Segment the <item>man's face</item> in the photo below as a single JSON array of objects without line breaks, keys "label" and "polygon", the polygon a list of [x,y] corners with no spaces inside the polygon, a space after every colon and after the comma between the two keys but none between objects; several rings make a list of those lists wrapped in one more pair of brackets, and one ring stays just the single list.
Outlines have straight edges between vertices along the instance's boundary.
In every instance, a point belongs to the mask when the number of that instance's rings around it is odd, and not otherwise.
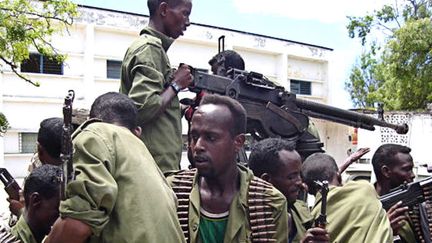
[{"label": "man's face", "polygon": [[219,105],[207,104],[199,107],[192,119],[190,135],[191,133],[191,142],[190,146],[194,162],[199,174],[204,177],[216,178],[233,169],[236,168],[235,156],[237,152],[243,144],[242,135],[238,135],[233,137],[229,131],[233,124],[231,113],[227,107]]},{"label": "man's face", "polygon": [[389,166],[389,177],[391,188],[392,189],[402,184],[406,181],[407,182],[412,182],[415,176],[413,172],[413,161],[412,157],[408,154],[404,153],[397,153],[396,156],[396,160],[397,162],[392,165]]},{"label": "man's face", "polygon": [[176,39],[180,36],[183,35],[186,28],[190,25],[189,16],[191,14],[192,6],[192,2],[189,0],[181,0],[181,2],[175,6],[167,6],[164,24],[166,33],[165,34],[170,37]]},{"label": "man's face", "polygon": [[283,150],[279,152],[280,165],[276,174],[270,176],[269,182],[273,184],[278,190],[282,192],[287,199],[290,204],[294,203],[297,199],[302,181],[301,178],[301,158],[299,154],[295,151],[289,151]]}]

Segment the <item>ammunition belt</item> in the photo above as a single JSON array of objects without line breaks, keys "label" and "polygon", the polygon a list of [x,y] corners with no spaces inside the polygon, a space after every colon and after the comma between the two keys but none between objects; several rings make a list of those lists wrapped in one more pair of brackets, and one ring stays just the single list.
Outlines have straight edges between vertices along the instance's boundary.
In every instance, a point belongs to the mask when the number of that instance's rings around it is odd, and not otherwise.
[{"label": "ammunition belt", "polygon": [[0,242],[3,243],[21,243],[21,242],[17,237],[13,236],[7,228],[2,225],[0,227]]},{"label": "ammunition belt", "polygon": [[[251,181],[248,188],[249,220],[250,226],[252,233],[252,242],[276,242],[276,239],[273,238],[276,232],[276,227],[274,223],[273,213],[273,209],[270,204],[269,194],[265,193],[272,189],[272,185],[264,180],[254,177]],[[173,184],[172,188],[178,199],[177,214],[187,243],[190,241],[190,234],[188,224],[190,194],[193,187],[193,181],[197,172],[196,168],[191,170],[184,171],[174,175]]]},{"label": "ammunition belt", "polygon": [[193,187],[193,181],[197,171],[195,168],[191,170],[183,171],[178,174],[174,175],[173,184],[172,188],[176,195],[178,200],[177,213],[181,228],[185,236],[186,242],[189,242],[190,235],[189,233],[188,220],[190,195]]},{"label": "ammunition belt", "polygon": [[[417,204],[415,205],[411,208],[410,209],[408,213],[410,217],[412,223],[413,229],[417,242],[424,243],[428,243],[432,242],[431,240],[432,224],[432,209],[430,203],[430,201],[426,201],[426,203],[422,205],[421,204]],[[420,210],[423,210],[424,213],[420,213]]]},{"label": "ammunition belt", "polygon": [[252,233],[252,242],[276,242],[276,239],[274,237],[276,233],[276,226],[274,223],[273,213],[273,209],[270,204],[271,200],[266,192],[272,189],[272,185],[269,183],[259,178],[254,177],[250,183],[248,189],[249,221]]}]

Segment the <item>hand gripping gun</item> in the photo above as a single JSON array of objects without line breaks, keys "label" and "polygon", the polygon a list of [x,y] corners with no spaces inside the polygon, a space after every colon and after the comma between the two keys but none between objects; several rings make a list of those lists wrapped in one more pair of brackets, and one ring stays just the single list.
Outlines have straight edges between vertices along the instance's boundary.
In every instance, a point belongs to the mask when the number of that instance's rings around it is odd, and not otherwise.
[{"label": "hand gripping gun", "polygon": [[389,209],[398,202],[402,201],[401,207],[407,206],[410,207],[415,205],[426,201],[426,200],[430,201],[432,198],[432,177],[430,177],[416,182],[406,183],[394,189],[387,194],[380,197],[380,201],[381,201],[384,209],[387,210]]}]

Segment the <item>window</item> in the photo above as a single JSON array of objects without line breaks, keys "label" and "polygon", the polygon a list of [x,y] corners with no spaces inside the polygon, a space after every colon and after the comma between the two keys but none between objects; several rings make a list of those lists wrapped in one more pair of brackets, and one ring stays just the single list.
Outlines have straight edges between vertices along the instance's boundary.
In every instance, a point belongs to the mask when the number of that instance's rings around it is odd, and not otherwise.
[{"label": "window", "polygon": [[57,60],[51,59],[40,54],[36,53],[32,53],[31,55],[30,53],[29,59],[23,61],[21,65],[21,72],[36,73],[53,74],[62,75],[63,73],[63,63],[59,63]]},{"label": "window", "polygon": [[120,79],[121,71],[121,66],[122,62],[121,61],[111,60],[107,60],[107,78],[110,79]]},{"label": "window", "polygon": [[311,95],[311,82],[305,81],[295,80],[291,80],[290,83],[290,88],[291,92],[295,94],[306,95]]},{"label": "window", "polygon": [[33,153],[36,151],[37,133],[20,133],[19,136],[19,143],[20,153]]}]

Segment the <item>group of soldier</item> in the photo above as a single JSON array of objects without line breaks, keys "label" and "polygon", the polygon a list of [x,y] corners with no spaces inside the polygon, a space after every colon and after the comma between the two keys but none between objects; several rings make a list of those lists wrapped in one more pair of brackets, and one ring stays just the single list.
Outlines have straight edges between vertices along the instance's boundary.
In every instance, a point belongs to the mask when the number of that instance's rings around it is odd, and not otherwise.
[{"label": "group of soldier", "polygon": [[[264,139],[254,144],[246,166],[237,163],[237,155],[245,143],[247,113],[240,103],[228,97],[202,93],[195,100],[196,106],[184,107],[179,102],[178,93],[192,84],[193,80],[190,68],[184,64],[172,70],[166,53],[173,40],[181,36],[190,24],[189,18],[192,8],[192,0],[148,0],[150,18],[148,26],[143,29],[140,36],[128,49],[122,64],[120,92],[109,92],[98,97],[91,106],[88,119],[78,126],[73,134],[73,166],[76,177],[66,187],[65,199],[60,200],[60,152],[62,119],[52,118],[42,121],[38,136],[38,156],[40,163],[33,163],[31,174],[26,178],[23,193],[24,203],[9,199],[11,212],[20,217],[9,233],[3,228],[0,232],[1,242],[177,242],[351,242],[416,242],[407,213],[408,209],[397,204],[386,212],[377,197],[400,185],[413,180],[413,161],[407,147],[391,144],[381,146],[375,153],[372,160],[377,181],[374,185],[364,182],[350,182],[342,185],[339,168],[332,157],[323,153],[312,154],[303,161],[292,142],[277,138]],[[214,73],[221,75],[231,67],[244,69],[244,62],[234,51],[221,52],[210,61]],[[188,153],[192,169],[180,170],[182,145],[181,130],[181,118],[184,113],[190,122],[188,137]],[[321,193],[316,181],[330,183],[327,198],[327,217],[325,226],[314,224],[321,211]],[[299,200],[299,194],[308,192],[316,196],[316,202],[311,212],[304,201]],[[348,164],[358,159],[361,155],[348,157]]]}]

